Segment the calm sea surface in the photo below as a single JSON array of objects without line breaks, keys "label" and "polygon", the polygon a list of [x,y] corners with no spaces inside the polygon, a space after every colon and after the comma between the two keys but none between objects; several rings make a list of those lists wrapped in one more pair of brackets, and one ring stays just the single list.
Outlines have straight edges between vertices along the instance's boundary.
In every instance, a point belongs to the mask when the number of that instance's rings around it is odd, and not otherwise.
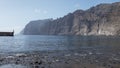
[{"label": "calm sea surface", "polygon": [[116,50],[120,48],[120,37],[115,37],[107,36],[109,37],[101,36],[97,37],[93,36],[51,36],[35,35],[18,35],[20,36],[9,37],[5,37],[1,36],[0,39],[0,53],[11,52],[24,52],[31,51],[29,52],[36,51],[40,51],[55,50],[68,50],[83,49],[91,48],[98,49],[111,49]]}]

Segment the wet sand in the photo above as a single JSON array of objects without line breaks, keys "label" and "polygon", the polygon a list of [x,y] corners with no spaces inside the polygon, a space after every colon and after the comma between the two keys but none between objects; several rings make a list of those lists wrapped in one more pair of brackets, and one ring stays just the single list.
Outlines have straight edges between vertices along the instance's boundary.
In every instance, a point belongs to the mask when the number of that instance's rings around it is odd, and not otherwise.
[{"label": "wet sand", "polygon": [[106,49],[100,50],[99,48],[97,49],[92,48],[94,49],[89,48],[91,49],[86,49],[72,50],[54,51],[41,51],[27,52],[11,53],[0,53],[0,68],[120,68],[120,53],[119,49],[115,50]]}]

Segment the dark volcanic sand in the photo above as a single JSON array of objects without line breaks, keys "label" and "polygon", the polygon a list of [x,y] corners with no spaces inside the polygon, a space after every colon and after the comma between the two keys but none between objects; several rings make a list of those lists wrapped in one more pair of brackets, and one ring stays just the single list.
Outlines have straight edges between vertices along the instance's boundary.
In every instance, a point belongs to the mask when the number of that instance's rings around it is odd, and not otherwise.
[{"label": "dark volcanic sand", "polygon": [[112,50],[104,49],[102,50],[98,49],[90,48],[86,49],[85,48],[77,50],[72,50],[56,51],[45,51],[37,52],[39,51],[33,52],[28,52],[12,53],[0,53],[0,68],[120,68],[120,51],[119,51],[120,49]]}]

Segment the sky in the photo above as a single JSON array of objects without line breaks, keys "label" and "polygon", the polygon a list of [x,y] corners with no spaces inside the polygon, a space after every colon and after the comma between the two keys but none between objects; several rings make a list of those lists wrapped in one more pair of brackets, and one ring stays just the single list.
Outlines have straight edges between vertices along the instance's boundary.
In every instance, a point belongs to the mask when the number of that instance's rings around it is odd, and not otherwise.
[{"label": "sky", "polygon": [[86,10],[93,6],[97,6],[95,5],[102,3],[107,3],[120,2],[120,0],[0,0],[0,31],[13,31],[13,28],[16,34],[20,32],[25,26],[28,23],[33,20],[39,20],[51,18],[55,19],[60,17],[64,17],[63,16],[68,14],[69,13],[75,12],[74,11],[79,9]]}]

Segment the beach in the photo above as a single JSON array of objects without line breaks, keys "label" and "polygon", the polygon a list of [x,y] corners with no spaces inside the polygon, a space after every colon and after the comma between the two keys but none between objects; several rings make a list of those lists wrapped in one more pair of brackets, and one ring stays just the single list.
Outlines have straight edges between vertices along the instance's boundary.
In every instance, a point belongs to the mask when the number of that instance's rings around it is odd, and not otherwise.
[{"label": "beach", "polygon": [[12,53],[5,54],[1,53],[0,56],[0,68],[5,68],[7,66],[10,68],[120,68],[120,52],[115,50],[114,51],[109,49],[103,50],[94,49],[88,48],[90,49],[85,48],[87,49],[73,50],[68,50],[58,51],[60,50],[52,51],[43,51],[39,52],[41,51],[30,52]]}]

